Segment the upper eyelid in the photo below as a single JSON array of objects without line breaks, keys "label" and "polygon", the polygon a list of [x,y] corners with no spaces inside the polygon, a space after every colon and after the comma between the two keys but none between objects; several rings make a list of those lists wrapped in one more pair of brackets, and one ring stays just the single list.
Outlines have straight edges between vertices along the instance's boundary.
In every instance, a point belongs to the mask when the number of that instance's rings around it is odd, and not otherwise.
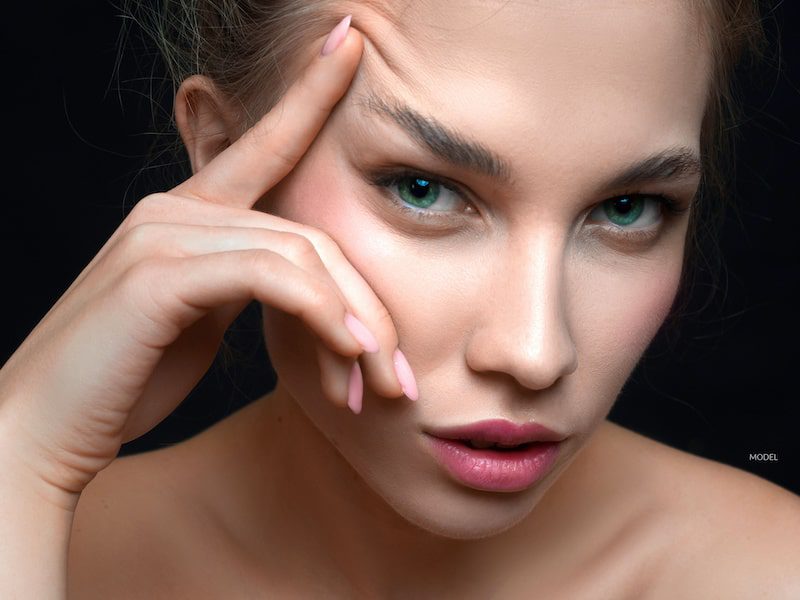
[{"label": "upper eyelid", "polygon": [[[609,239],[611,244],[622,244],[628,247],[648,244],[659,238],[668,218],[687,211],[692,205],[691,200],[686,203],[682,202],[678,196],[659,193],[626,192],[608,197],[593,204],[585,211],[582,221],[586,221],[591,213],[605,202],[624,196],[636,196],[656,198],[661,214],[658,225],[640,228],[612,226],[602,223],[589,223],[590,227],[604,232],[601,236]],[[405,177],[420,176],[426,180],[435,181],[457,194],[462,201],[474,208],[475,202],[464,198],[459,186],[447,178],[432,174],[423,169],[403,166],[396,167],[384,167],[369,177],[371,183],[388,190],[390,185]],[[437,228],[435,224],[444,221],[453,221],[452,212],[408,207],[403,201],[392,194],[400,210],[412,212],[415,219],[431,221],[430,227]],[[458,213],[462,218],[464,213]]]},{"label": "upper eyelid", "polygon": [[377,180],[391,182],[405,177],[422,176],[423,179],[436,182],[447,188],[464,196],[464,190],[469,195],[475,195],[467,186],[457,183],[446,177],[434,174],[421,169],[405,167],[400,167],[396,168],[387,168],[384,170],[377,170],[374,177]]},{"label": "upper eyelid", "polygon": [[[403,165],[396,166],[384,166],[373,171],[372,182],[384,185],[395,182],[404,177],[422,176],[426,180],[434,181],[457,194],[466,203],[475,208],[478,203],[473,199],[481,197],[473,192],[469,186],[455,182],[451,179],[420,168]],[[683,202],[678,195],[662,192],[644,192],[627,190],[607,197],[591,205],[587,210],[586,215],[605,202],[625,196],[633,196],[659,198],[658,202],[663,210],[677,214],[687,211],[691,207],[692,201]],[[439,212],[422,209],[416,209],[422,212]]]},{"label": "upper eyelid", "polygon": [[[431,174],[421,169],[401,167],[396,169],[387,168],[379,171],[370,177],[372,183],[383,187],[387,187],[406,177],[422,176],[420,178],[430,181],[434,181],[457,195],[464,204],[469,206],[476,211],[476,203],[473,199],[474,195],[467,187],[464,191],[465,186],[453,182],[447,178]],[[435,214],[438,213],[445,213],[448,211],[438,211],[421,208],[416,208],[412,210],[438,217],[445,218],[444,214]]]}]

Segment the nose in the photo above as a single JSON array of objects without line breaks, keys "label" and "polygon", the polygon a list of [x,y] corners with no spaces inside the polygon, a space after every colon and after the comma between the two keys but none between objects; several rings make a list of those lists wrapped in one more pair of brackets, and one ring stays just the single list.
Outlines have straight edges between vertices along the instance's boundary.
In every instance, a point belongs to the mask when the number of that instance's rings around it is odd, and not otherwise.
[{"label": "nose", "polygon": [[543,389],[553,385],[561,378],[575,371],[578,363],[576,348],[569,327],[564,286],[565,275],[564,240],[554,235],[543,235],[509,246],[493,258],[492,276],[486,279],[476,323],[468,343],[466,358],[471,369],[480,372],[498,372],[510,375],[522,385],[531,389]]}]

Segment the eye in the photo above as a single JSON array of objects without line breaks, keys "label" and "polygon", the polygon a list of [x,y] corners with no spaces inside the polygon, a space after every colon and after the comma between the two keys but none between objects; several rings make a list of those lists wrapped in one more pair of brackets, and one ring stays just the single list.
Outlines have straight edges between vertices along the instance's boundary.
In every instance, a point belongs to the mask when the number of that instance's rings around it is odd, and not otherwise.
[{"label": "eye", "polygon": [[464,199],[464,194],[454,185],[421,172],[404,170],[390,172],[377,175],[372,178],[372,184],[385,189],[390,198],[400,210],[414,218],[425,221],[432,220],[448,220],[452,221],[469,212],[476,212],[473,206]]},{"label": "eye", "polygon": [[617,227],[628,228],[633,225],[633,228],[644,228],[649,227],[659,222],[666,199],[661,196],[625,195],[604,201],[600,204],[590,213],[589,218],[597,222],[602,222],[606,220]]},{"label": "eye", "polygon": [[655,238],[659,232],[659,226],[664,219],[665,212],[675,215],[685,211],[687,207],[681,206],[679,202],[667,196],[654,194],[629,193],[606,200],[596,206],[588,216],[589,220],[601,224],[606,223],[610,224],[606,229],[610,235],[644,241]]}]

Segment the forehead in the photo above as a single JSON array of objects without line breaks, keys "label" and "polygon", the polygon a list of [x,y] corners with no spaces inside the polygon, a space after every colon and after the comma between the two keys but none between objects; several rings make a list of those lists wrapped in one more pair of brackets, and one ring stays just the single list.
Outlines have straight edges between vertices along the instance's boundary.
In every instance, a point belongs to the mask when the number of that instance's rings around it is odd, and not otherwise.
[{"label": "forehead", "polygon": [[353,88],[383,89],[414,106],[507,152],[530,150],[532,144],[547,144],[554,152],[573,151],[577,145],[588,152],[608,153],[609,144],[633,157],[671,145],[697,145],[708,83],[709,57],[697,18],[688,0],[604,0],[432,1],[415,0],[399,2],[363,2],[353,7],[353,23],[366,37],[363,66]]}]

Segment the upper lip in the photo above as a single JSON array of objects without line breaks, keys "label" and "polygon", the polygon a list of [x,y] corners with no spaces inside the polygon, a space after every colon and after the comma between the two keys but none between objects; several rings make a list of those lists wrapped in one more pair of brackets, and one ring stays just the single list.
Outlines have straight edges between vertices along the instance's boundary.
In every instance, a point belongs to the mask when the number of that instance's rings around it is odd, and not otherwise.
[{"label": "upper lip", "polygon": [[491,419],[460,426],[430,429],[428,433],[438,438],[457,440],[466,440],[509,445],[517,445],[530,442],[561,441],[565,437],[539,423],[527,423],[519,425],[503,419]]}]

